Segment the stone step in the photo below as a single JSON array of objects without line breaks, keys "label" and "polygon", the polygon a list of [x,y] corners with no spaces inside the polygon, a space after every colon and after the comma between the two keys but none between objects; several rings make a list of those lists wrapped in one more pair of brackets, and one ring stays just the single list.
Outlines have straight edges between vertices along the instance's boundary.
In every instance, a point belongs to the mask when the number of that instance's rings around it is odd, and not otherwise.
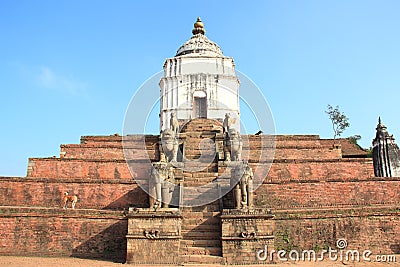
[{"label": "stone step", "polygon": [[203,255],[183,255],[181,256],[182,262],[192,264],[223,264],[223,259],[221,256]]},{"label": "stone step", "polygon": [[221,241],[216,239],[210,240],[196,240],[186,239],[182,239],[180,242],[180,246],[183,247],[221,247]]},{"label": "stone step", "polygon": [[206,186],[198,187],[190,187],[186,186],[186,188],[184,183],[183,187],[184,193],[190,193],[192,192],[198,194],[196,193],[214,192],[218,191],[218,184],[214,182],[215,183],[211,183]]},{"label": "stone step", "polygon": [[220,238],[221,234],[221,232],[219,231],[183,231],[182,229],[182,237],[183,239],[192,240],[217,240]]},{"label": "stone step", "polygon": [[211,231],[209,232],[221,231],[221,227],[219,223],[213,224],[186,224],[186,223],[182,225],[182,232],[197,231],[205,231],[203,232]]},{"label": "stone step", "polygon": [[[182,197],[183,200],[186,201],[202,202],[204,204],[202,205],[207,204],[207,205],[212,204],[208,201],[212,200],[210,201],[214,202],[219,199],[219,195],[218,192],[203,192],[201,191],[197,192],[193,191],[191,192],[184,192],[183,196]],[[204,198],[207,198],[208,202],[205,202],[206,199]],[[201,196],[201,200],[200,198]]]},{"label": "stone step", "polygon": [[[186,172],[189,173],[194,173],[203,172],[207,173],[218,172],[218,167],[214,166],[207,166],[194,165],[190,166],[186,166],[184,167]],[[214,175],[209,175],[212,176]]]},{"label": "stone step", "polygon": [[[217,176],[208,175],[204,174],[205,175],[199,174],[195,175],[197,176],[188,176],[184,178],[184,186],[188,186],[187,183],[188,182],[202,182],[207,181],[211,182],[216,180],[217,178]],[[214,187],[214,186],[215,185],[211,186]]]},{"label": "stone step", "polygon": [[[209,205],[219,199],[219,195],[218,192],[197,192],[194,191],[190,192],[185,192],[182,197],[183,201],[188,200],[196,202],[196,199],[198,203],[199,201],[203,202],[203,205],[201,206],[208,205]],[[205,199],[206,197],[208,202],[204,202],[207,200]]]},{"label": "stone step", "polygon": [[184,221],[187,219],[192,219],[203,218],[207,219],[213,217],[218,218],[218,216],[222,213],[219,211],[212,211],[208,210],[209,206],[208,204],[207,206],[191,207],[184,207],[181,212]]},{"label": "stone step", "polygon": [[186,187],[202,187],[207,185],[211,183],[215,180],[215,178],[211,179],[207,179],[206,178],[202,179],[195,179],[185,180],[184,185]]},{"label": "stone step", "polygon": [[[212,212],[220,212],[221,210],[219,203],[218,201],[218,203],[210,205],[207,205],[207,207],[202,206],[198,206],[186,207],[192,209],[192,211]],[[188,201],[182,203],[194,203],[196,202]],[[187,214],[186,217],[190,217],[192,216],[191,214]]]},{"label": "stone step", "polygon": [[[186,162],[191,161],[196,162],[200,162],[204,164],[211,163],[215,162],[214,158],[210,158],[203,155],[203,154],[196,153],[193,153],[189,154],[185,154],[185,156],[184,161]],[[212,171],[213,170],[217,171],[217,167],[213,167]],[[201,168],[204,169],[206,168]]]},{"label": "stone step", "polygon": [[184,197],[182,202],[182,206],[189,206],[196,209],[193,210],[196,211],[210,211],[215,212],[220,211],[220,209],[218,203],[210,205],[210,204],[206,207],[200,208],[202,204],[207,201],[208,202],[215,202],[215,200],[219,198],[215,195],[210,195],[204,194],[202,195],[201,196],[201,200],[198,196],[196,197],[192,197],[188,196]]},{"label": "stone step", "polygon": [[209,141],[204,139],[198,138],[200,139],[194,139],[196,140],[191,139],[190,142],[186,143],[185,148],[185,153],[190,150],[193,151],[198,150],[202,150],[210,152],[212,151],[215,152],[215,143],[212,143],[212,141]]},{"label": "stone step", "polygon": [[[200,189],[199,190],[189,191],[190,190],[184,191],[183,197],[182,195],[183,200],[188,200],[199,199],[200,196],[203,199],[207,197],[210,198],[210,197],[213,198],[213,202],[219,199],[219,194],[216,189],[210,192],[210,190],[205,192],[204,192],[200,186],[196,189]],[[204,203],[208,205],[211,203]],[[196,187],[191,187],[194,188]]]},{"label": "stone step", "polygon": [[220,219],[217,217],[212,217],[208,218],[188,218],[183,220],[183,225],[219,225],[220,223]]},{"label": "stone step", "polygon": [[[193,188],[195,189],[200,188],[198,189],[203,189],[203,192],[200,193],[203,193],[204,191],[208,191],[210,190],[205,190],[204,187],[213,185],[213,181],[216,179],[190,179],[184,181],[184,187],[189,188]],[[213,191],[217,191],[215,192],[216,193],[212,192],[212,194],[217,194],[218,193],[216,187]],[[197,192],[194,194],[197,195]]]},{"label": "stone step", "polygon": [[206,142],[202,142],[202,143],[193,144],[190,146],[185,146],[185,156],[190,155],[197,155],[195,154],[201,155],[205,158],[207,158],[212,161],[210,162],[214,162],[217,163],[214,160],[217,155],[218,154],[216,149],[215,146],[210,146],[206,144],[203,144]]},{"label": "stone step", "polygon": [[201,162],[205,163],[209,162],[210,163],[215,163],[216,152],[214,150],[208,149],[190,148],[186,149],[185,150],[185,156],[186,158],[190,157],[194,157],[201,158]]},{"label": "stone step", "polygon": [[185,147],[185,154],[186,158],[188,155],[203,155],[203,157],[211,160],[211,162],[215,159],[216,153],[215,149],[213,148],[204,147],[201,143],[201,146],[199,143],[199,145],[191,147]]},{"label": "stone step", "polygon": [[210,171],[209,168],[214,169],[212,168],[217,167],[212,163],[202,162],[198,162],[198,164],[192,162],[189,164],[185,164],[183,173],[184,177],[218,177],[219,175],[218,171]]},{"label": "stone step", "polygon": [[184,163],[185,169],[192,166],[195,167],[200,167],[198,166],[205,167],[218,167],[218,165],[217,163],[212,161],[213,162],[207,161],[199,161],[201,160],[196,161],[190,160],[192,161],[183,161]]},{"label": "stone step", "polygon": [[180,254],[181,255],[210,255],[221,256],[222,254],[222,248],[220,247],[182,247],[181,245]]},{"label": "stone step", "polygon": [[185,182],[196,180],[200,181],[203,180],[207,180],[214,181],[214,183],[221,182],[224,182],[225,184],[225,179],[221,179],[221,181],[220,180],[219,178],[217,181],[218,176],[207,173],[202,173],[198,172],[200,173],[185,173],[183,176],[184,182],[184,186],[186,185]]},{"label": "stone step", "polygon": [[183,186],[191,189],[185,189],[187,190],[191,190],[199,188],[200,186],[204,193],[204,191],[209,191],[214,190],[212,191],[217,191],[218,189],[216,186],[216,177],[205,177],[201,178],[188,178],[184,180],[183,185]]},{"label": "stone step", "polygon": [[196,160],[192,160],[189,164],[189,161],[186,161],[184,165],[184,173],[197,173],[201,172],[205,173],[209,173],[210,176],[217,176],[215,175],[210,175],[210,173],[218,173],[218,166],[214,165],[214,164],[207,160],[206,162],[201,162]]},{"label": "stone step", "polygon": [[186,223],[185,221],[185,226],[182,225],[182,230],[187,229],[185,230],[191,229],[195,229],[192,227],[199,226],[201,225],[204,229],[205,228],[208,226],[212,226],[214,229],[219,230],[220,230],[221,226],[219,221],[209,222],[210,221],[205,221],[199,224],[195,221],[192,221],[192,223]]},{"label": "stone step", "polygon": [[213,131],[222,130],[222,126],[215,125],[210,123],[210,121],[196,121],[198,120],[197,118],[195,122],[190,124],[191,125],[186,125],[185,131],[186,133],[190,133],[191,130],[195,131],[196,130],[204,130]]}]

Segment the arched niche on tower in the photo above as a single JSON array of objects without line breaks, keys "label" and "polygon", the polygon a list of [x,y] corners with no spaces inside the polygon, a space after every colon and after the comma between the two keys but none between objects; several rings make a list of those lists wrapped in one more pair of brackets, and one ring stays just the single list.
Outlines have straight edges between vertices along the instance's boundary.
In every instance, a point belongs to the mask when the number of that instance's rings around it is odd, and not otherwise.
[{"label": "arched niche on tower", "polygon": [[198,90],[193,93],[193,102],[192,106],[193,118],[207,118],[207,95],[205,91]]}]

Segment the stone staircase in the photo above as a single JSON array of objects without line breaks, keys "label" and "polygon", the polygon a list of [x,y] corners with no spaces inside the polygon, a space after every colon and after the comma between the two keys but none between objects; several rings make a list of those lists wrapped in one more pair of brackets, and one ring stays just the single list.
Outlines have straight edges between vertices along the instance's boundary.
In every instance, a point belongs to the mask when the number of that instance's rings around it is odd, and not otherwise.
[{"label": "stone staircase", "polygon": [[185,156],[183,176],[184,178],[182,196],[183,205],[182,210],[182,236],[179,253],[183,264],[222,264],[221,228],[220,215],[221,213],[220,186],[217,182],[218,172],[218,158],[216,152],[216,147],[214,142],[216,133],[222,131],[222,127],[216,122],[210,125],[210,120],[196,119],[183,128],[186,137],[185,148]]},{"label": "stone staircase", "polygon": [[[180,246],[180,254],[184,263],[195,264],[218,264],[222,263],[221,232],[220,217],[219,205],[214,203],[208,204],[210,205],[191,208],[183,208],[182,213],[183,218],[182,225],[182,238]],[[215,211],[208,211],[213,209]]]}]

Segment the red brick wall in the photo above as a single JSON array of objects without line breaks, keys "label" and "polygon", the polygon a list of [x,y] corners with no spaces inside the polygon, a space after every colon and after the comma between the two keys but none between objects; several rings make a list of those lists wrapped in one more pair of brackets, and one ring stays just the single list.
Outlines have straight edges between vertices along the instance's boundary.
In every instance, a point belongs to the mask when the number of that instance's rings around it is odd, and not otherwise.
[{"label": "red brick wall", "polygon": [[105,259],[121,262],[125,262],[126,250],[127,218],[120,212],[63,210],[22,208],[12,208],[0,207],[0,255],[24,255],[47,256],[68,256]]},{"label": "red brick wall", "polygon": [[[341,159],[341,149],[333,149],[322,145],[318,136],[276,136],[276,147],[274,164],[268,177],[268,181],[311,180],[353,179],[355,177],[373,177],[373,165],[371,159]],[[83,136],[79,145],[61,145],[61,158],[30,158],[28,166],[28,177],[68,178],[123,179],[131,179],[131,175],[126,165],[122,145],[122,136]],[[137,136],[128,136],[130,141],[123,144],[129,147],[129,159],[142,160],[157,160],[158,150],[157,146],[158,136]],[[249,162],[258,163],[260,159],[260,141],[263,136],[244,136],[244,140],[248,137],[251,150],[249,158]],[[148,171],[142,163],[134,167],[134,176],[145,179],[148,175]],[[146,141],[146,151],[142,151],[144,138]],[[244,149],[243,153],[244,159],[249,152]]]},{"label": "red brick wall", "polygon": [[346,239],[348,245],[347,249],[358,249],[361,253],[365,250],[371,250],[375,255],[379,253],[392,254],[400,254],[400,248],[400,209],[395,206],[390,206],[382,207],[377,206],[373,207],[365,207],[344,209],[294,210],[276,211],[275,249],[282,249],[290,251],[292,249],[300,250],[309,249],[319,250],[329,247],[336,249],[335,243],[339,239]]},{"label": "red brick wall", "polygon": [[249,135],[242,137],[249,140],[251,149],[256,148],[260,142],[261,138],[268,141],[266,142],[270,144],[274,143],[277,148],[302,148],[321,147],[320,139],[318,135],[286,135],[268,136],[264,136]]},{"label": "red brick wall", "polygon": [[139,186],[132,181],[130,182],[118,180],[111,180],[107,182],[101,181],[76,180],[72,179],[66,180],[42,179],[20,178],[3,178],[0,179],[0,206],[19,206],[60,207],[63,195],[67,191],[71,194],[78,195],[78,201],[75,208],[82,209],[126,209],[131,206],[144,207],[148,207],[148,196]]},{"label": "red brick wall", "polygon": [[156,143],[159,139],[159,135],[143,135],[145,136],[138,134],[140,135],[130,135],[126,137],[122,138],[122,136],[114,136],[116,135],[108,136],[82,136],[80,141],[81,144],[94,145],[121,145],[122,141],[126,143],[134,146],[140,144],[145,140],[147,144],[152,144]]},{"label": "red brick wall", "polygon": [[122,160],[124,159],[123,150],[121,145],[113,146],[105,146],[83,145],[76,145],[72,144],[68,145],[60,145],[60,158],[67,158],[90,159],[109,159]]},{"label": "red brick wall", "polygon": [[277,160],[288,159],[311,160],[315,160],[328,159],[326,160],[335,159],[339,159],[342,157],[340,149],[333,149],[317,147],[299,148],[295,147],[293,148],[279,148],[275,150],[274,159]]},{"label": "red brick wall", "polygon": [[384,204],[389,204],[400,203],[400,178],[393,178],[390,180],[372,180],[345,182],[309,182],[275,183],[263,184],[257,190],[255,194],[255,203],[276,209],[281,208],[287,208],[299,206],[310,207],[340,205],[361,205]]},{"label": "red brick wall", "polygon": [[[291,180],[304,181],[347,180],[359,179],[356,177],[361,177],[366,178],[373,177],[373,166],[370,160],[346,159],[344,160],[310,161],[306,160],[277,160],[274,162],[266,180],[268,182],[293,181]],[[27,177],[64,178],[79,178],[102,179],[123,179],[132,180],[127,164],[124,160],[98,160],[46,158],[32,158],[29,160],[28,173]],[[136,178],[147,178],[149,174],[149,164],[144,164],[138,161],[133,168],[134,174]],[[257,168],[265,168],[265,166],[261,165]],[[253,168],[257,164],[251,164]]]},{"label": "red brick wall", "polygon": [[139,143],[130,143],[125,146],[125,152],[122,142],[115,144],[107,144],[106,142],[102,143],[98,142],[99,143],[81,144],[76,144],[60,145],[60,157],[63,158],[89,159],[110,160],[124,160],[126,155],[127,155],[129,159],[145,159],[156,160],[157,154],[158,149],[156,143],[151,143],[149,142],[146,146],[146,150],[142,150],[144,146]]},{"label": "red brick wall", "polygon": [[[28,177],[59,178],[59,179],[70,178],[77,178],[100,179],[104,180],[119,179],[132,180],[131,174],[125,160],[116,160],[112,161],[108,160],[95,160],[73,159],[45,158],[30,158],[28,168]],[[149,175],[149,164],[144,164],[140,162],[134,166],[134,174],[136,178],[147,178]]]},{"label": "red brick wall", "polygon": [[[362,160],[354,159],[345,159],[343,160],[315,161],[301,160],[276,160],[272,165],[267,176],[264,181],[264,183],[271,183],[269,182],[277,183],[293,181],[301,181],[305,182],[316,181],[347,181],[372,178],[374,176],[372,163],[368,160],[360,159]],[[262,172],[272,164],[265,163],[257,163],[259,164],[250,163],[254,173]]]}]

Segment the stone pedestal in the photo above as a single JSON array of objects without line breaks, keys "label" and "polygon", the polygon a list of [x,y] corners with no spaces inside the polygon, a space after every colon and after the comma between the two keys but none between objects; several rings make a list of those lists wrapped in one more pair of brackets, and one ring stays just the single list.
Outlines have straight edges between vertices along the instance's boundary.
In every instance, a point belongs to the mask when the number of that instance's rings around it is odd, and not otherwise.
[{"label": "stone pedestal", "polygon": [[[237,210],[239,209],[229,209],[223,211],[221,216],[222,230],[222,254],[225,264],[237,265],[240,264],[264,264],[271,263],[269,256],[264,259],[256,256],[260,250],[265,250],[267,247],[268,251],[274,250],[274,216],[269,210],[263,209]],[[261,256],[265,256],[263,252]]]},{"label": "stone pedestal", "polygon": [[179,264],[179,249],[181,237],[181,230],[182,216],[178,209],[168,208],[163,208],[156,211],[153,209],[136,209],[130,208],[128,216],[127,254],[126,260],[128,264]]}]

